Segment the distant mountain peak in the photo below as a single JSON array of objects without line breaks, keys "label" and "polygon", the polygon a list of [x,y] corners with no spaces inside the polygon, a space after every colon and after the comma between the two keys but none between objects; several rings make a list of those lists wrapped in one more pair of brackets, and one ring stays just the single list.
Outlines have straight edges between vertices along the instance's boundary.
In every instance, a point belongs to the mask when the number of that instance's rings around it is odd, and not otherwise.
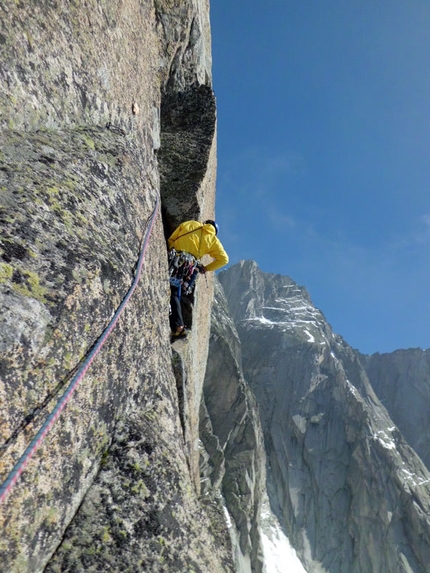
[{"label": "distant mountain peak", "polygon": [[[241,341],[243,374],[256,396],[264,435],[268,467],[268,487],[271,505],[307,570],[312,573],[323,570],[329,573],[358,573],[380,571],[392,573],[424,573],[430,560],[430,474],[418,456],[407,443],[372,388],[364,364],[369,362],[332,331],[322,312],[313,305],[307,291],[290,278],[263,272],[254,261],[242,261],[219,275]],[[419,371],[423,371],[427,363],[423,362]],[[373,362],[374,370],[380,365]]]}]

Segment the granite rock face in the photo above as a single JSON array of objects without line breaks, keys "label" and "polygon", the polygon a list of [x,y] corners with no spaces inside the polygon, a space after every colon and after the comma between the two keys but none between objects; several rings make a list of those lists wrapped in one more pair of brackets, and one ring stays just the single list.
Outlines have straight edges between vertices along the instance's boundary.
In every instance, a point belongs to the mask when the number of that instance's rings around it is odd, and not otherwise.
[{"label": "granite rock face", "polygon": [[430,474],[418,456],[407,443],[373,390],[359,356],[338,336],[334,334],[320,311],[313,306],[306,290],[287,277],[263,273],[254,262],[246,260],[219,274],[241,342],[244,377],[253,389],[259,408],[264,435],[268,467],[268,484],[271,506],[280,520],[307,571],[338,573],[408,572],[425,573],[430,561]]},{"label": "granite rock face", "polygon": [[[216,156],[214,99],[211,87],[209,8],[207,0],[184,1],[90,0],[84,3],[46,0],[34,3],[7,0],[0,5],[0,122],[2,133],[0,144],[1,229],[0,260],[1,478],[5,479],[105,327],[132,284],[148,218],[161,194],[163,217],[157,215],[138,287],[113,332],[63,412],[2,505],[0,555],[2,566],[9,572],[124,570],[181,571],[186,567],[196,572],[233,570],[229,539],[217,504],[202,504],[199,498],[199,459],[198,422],[208,344],[212,285],[210,279],[199,285],[193,304],[193,334],[188,344],[175,350],[182,361],[186,393],[180,397],[173,368],[168,323],[169,292],[165,232],[182,217],[211,217],[214,209]],[[191,185],[175,203],[175,166]],[[187,153],[204,146],[203,158],[189,158]],[[187,141],[181,152],[176,140]]]}]

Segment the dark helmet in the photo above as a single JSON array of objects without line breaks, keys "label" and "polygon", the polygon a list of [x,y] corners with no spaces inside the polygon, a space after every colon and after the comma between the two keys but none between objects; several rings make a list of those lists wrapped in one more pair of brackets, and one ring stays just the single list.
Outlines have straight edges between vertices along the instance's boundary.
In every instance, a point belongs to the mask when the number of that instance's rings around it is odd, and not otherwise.
[{"label": "dark helmet", "polygon": [[217,223],[213,220],[207,220],[203,223],[206,224],[210,224],[215,228],[216,234],[217,235],[219,231],[219,227]]}]

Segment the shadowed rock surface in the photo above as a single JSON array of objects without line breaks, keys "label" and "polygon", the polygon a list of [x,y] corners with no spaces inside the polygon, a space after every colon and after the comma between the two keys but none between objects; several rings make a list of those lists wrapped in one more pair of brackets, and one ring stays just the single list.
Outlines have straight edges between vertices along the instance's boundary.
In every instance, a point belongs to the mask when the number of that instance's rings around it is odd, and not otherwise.
[{"label": "shadowed rock surface", "polygon": [[308,572],[353,573],[374,572],[395,573],[405,572],[426,573],[430,559],[430,475],[418,456],[407,444],[373,391],[357,353],[332,331],[321,312],[313,306],[306,290],[287,277],[263,273],[254,262],[246,260],[219,274],[241,341],[244,376],[254,391],[259,407],[266,447],[270,501]]},{"label": "shadowed rock surface", "polygon": [[215,134],[216,110],[215,98],[212,89],[207,86],[193,86],[184,92],[175,92],[166,94],[163,98],[161,110],[162,143],[159,155],[162,196],[164,208],[164,216],[168,236],[184,220],[198,220],[201,212],[202,195],[199,191],[201,183],[205,176]]}]

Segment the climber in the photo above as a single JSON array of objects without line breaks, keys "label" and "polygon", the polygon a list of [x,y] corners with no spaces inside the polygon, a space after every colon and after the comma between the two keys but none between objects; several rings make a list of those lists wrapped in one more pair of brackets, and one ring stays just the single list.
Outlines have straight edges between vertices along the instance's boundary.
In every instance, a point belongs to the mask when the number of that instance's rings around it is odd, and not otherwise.
[{"label": "climber", "polygon": [[[170,284],[171,292],[171,306],[170,323],[172,334],[172,339],[185,337],[187,333],[182,315],[181,294],[190,294],[194,288],[198,273],[203,274],[207,271],[215,271],[228,263],[229,258],[217,236],[219,228],[216,222],[212,220],[207,220],[203,223],[191,220],[182,223],[168,239]],[[199,261],[204,255],[208,255],[214,260],[205,266]]]}]

